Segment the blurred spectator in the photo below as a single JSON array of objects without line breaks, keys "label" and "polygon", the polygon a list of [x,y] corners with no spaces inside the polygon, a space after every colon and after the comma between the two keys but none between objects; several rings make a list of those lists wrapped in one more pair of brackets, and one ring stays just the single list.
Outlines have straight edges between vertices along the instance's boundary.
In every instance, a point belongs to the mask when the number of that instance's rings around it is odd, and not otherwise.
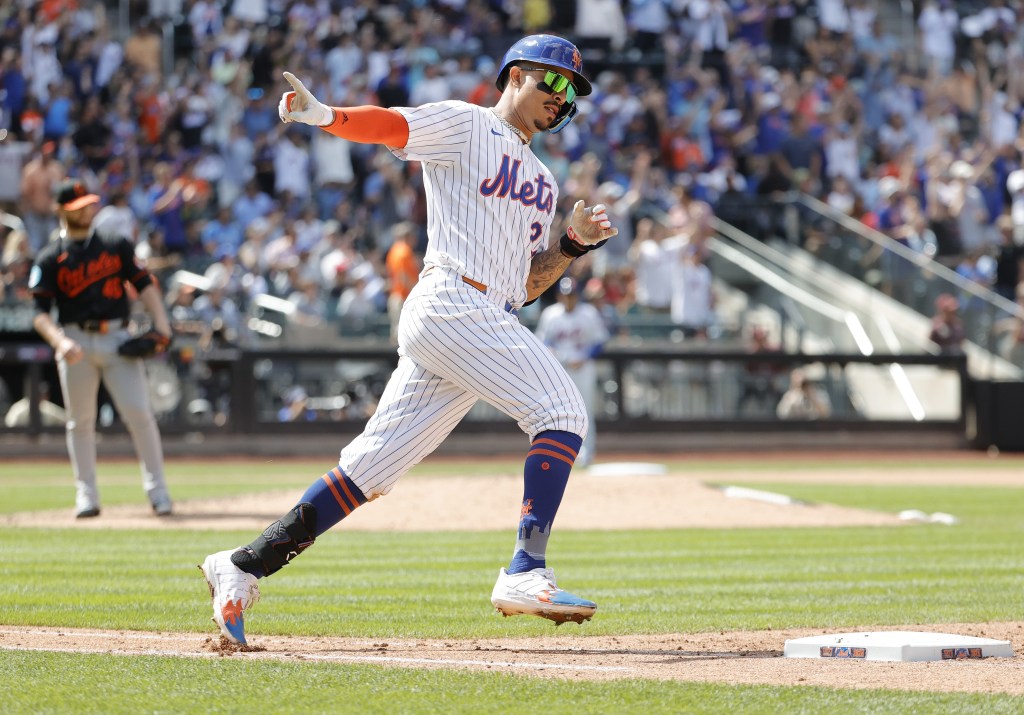
[{"label": "blurred spectator", "polygon": [[153,184],[149,191],[152,213],[156,226],[161,230],[163,254],[184,253],[186,246],[185,226],[183,216],[186,202],[195,200],[195,188],[187,185],[183,179],[174,177],[171,165],[165,162],[160,162],[153,167]]},{"label": "blurred spectator", "polygon": [[256,219],[264,219],[271,214],[275,207],[275,202],[270,196],[261,190],[256,180],[252,178],[245,186],[244,193],[236,199],[232,206],[234,216],[243,229],[247,229]]},{"label": "blurred spectator", "polygon": [[937,297],[935,302],[936,310],[932,320],[932,327],[928,339],[944,354],[958,354],[962,352],[962,344],[965,338],[965,330],[959,313],[960,305],[956,297],[948,293],[943,293]]},{"label": "blurred spectator", "polygon": [[124,236],[137,243],[139,237],[139,230],[138,221],[134,212],[129,205],[127,192],[119,190],[111,193],[109,203],[103,206],[93,220],[93,228],[96,232],[110,236]]},{"label": "blurred spectator", "polygon": [[389,288],[387,310],[390,323],[390,334],[393,341],[397,341],[398,319],[403,305],[418,280],[421,263],[416,253],[417,236],[415,226],[410,222],[400,222],[392,228],[393,242],[386,255],[386,266]]},{"label": "blurred spectator", "polygon": [[245,127],[240,124],[232,124],[226,137],[221,140],[220,152],[224,165],[223,175],[219,189],[221,206],[229,204],[240,194],[243,189],[254,177],[255,145],[251,138],[246,134]]},{"label": "blurred spectator", "polygon": [[282,397],[283,403],[276,416],[279,422],[316,421],[316,412],[309,407],[309,397],[303,388],[297,386],[289,389]]},{"label": "blurred spectator", "polygon": [[235,300],[230,299],[227,293],[230,283],[226,269],[214,275],[208,274],[210,281],[208,288],[194,301],[193,308],[198,319],[207,327],[207,331],[216,341],[220,348],[245,343],[244,335],[245,329],[244,314]]},{"label": "blurred spectator", "polygon": [[707,256],[700,246],[690,243],[674,257],[675,265],[673,274],[670,313],[673,322],[682,329],[684,337],[707,339],[709,328],[715,323],[715,296],[713,290],[711,272],[707,265]]},{"label": "blurred spectator", "polygon": [[596,50],[596,57],[599,59],[607,56],[610,51],[622,49],[627,37],[626,21],[619,0],[577,0],[576,7],[575,33],[578,47],[584,55],[590,50]]},{"label": "blurred spectator", "polygon": [[0,114],[5,119],[2,128],[9,129],[16,136],[21,133],[20,119],[26,104],[28,92],[28,83],[20,65],[21,58],[17,47],[8,46],[0,49],[0,86],[4,90],[0,99]]},{"label": "blurred spectator", "polygon": [[859,151],[863,141],[859,128],[855,128],[843,120],[826,131],[823,146],[823,154],[826,170],[826,176],[833,180],[841,177],[847,182],[847,186],[851,186],[859,180],[861,172]]},{"label": "blurred spectator", "polygon": [[291,314],[290,320],[298,324],[306,326],[318,326],[323,323],[326,318],[326,303],[318,284],[312,281],[304,279],[294,281],[293,290],[288,296],[288,301],[295,305],[295,312]]},{"label": "blurred spectator", "polygon": [[217,210],[216,216],[205,223],[201,232],[201,239],[207,253],[212,256],[216,257],[220,255],[236,255],[244,239],[244,231],[241,223],[236,220],[229,206],[223,206]]},{"label": "blurred spectator", "polygon": [[124,58],[128,66],[139,71],[145,75],[158,76],[161,71],[162,40],[159,28],[151,17],[143,17],[133,24],[133,29],[124,44]]},{"label": "blurred spectator", "polygon": [[92,172],[99,173],[105,168],[112,155],[112,132],[105,118],[101,115],[102,109],[98,97],[94,96],[86,100],[78,126],[73,135],[73,140],[76,147],[83,156],[86,164]]},{"label": "blurred spectator", "polygon": [[423,68],[423,76],[415,85],[409,95],[407,106],[418,106],[422,104],[446,100],[452,97],[452,90],[449,81],[440,64],[430,63]]},{"label": "blurred spectator", "polygon": [[57,228],[57,221],[54,210],[53,197],[53,189],[65,175],[64,165],[55,157],[56,143],[47,140],[42,146],[38,155],[28,161],[22,169],[21,184],[21,217],[24,223],[33,255],[41,249],[49,240],[51,235]]},{"label": "blurred spectator", "polygon": [[1000,240],[997,250],[994,282],[993,288],[997,294],[1011,301],[1016,299],[1017,288],[1024,276],[1024,247],[1016,242],[1014,238],[1013,223],[1010,216],[1003,214],[997,221]]},{"label": "blurred spectator", "polygon": [[831,401],[826,391],[821,388],[808,378],[805,370],[800,367],[791,371],[789,388],[782,396],[776,409],[777,416],[782,419],[801,420],[813,420],[826,418],[830,416],[832,411]]},{"label": "blurred spectator", "polygon": [[31,249],[23,224],[12,219],[16,218],[3,213],[0,217],[0,235],[6,234],[0,255],[0,304],[15,305],[30,300],[30,293],[28,285],[29,274],[32,267],[34,254]]},{"label": "blurred spectator", "polygon": [[725,57],[730,41],[730,24],[732,20],[732,10],[726,0],[690,0],[688,7],[690,17],[696,24],[695,35],[696,45],[700,52],[700,63],[702,68],[715,70],[726,87],[730,82],[728,68]]},{"label": "blurred spectator", "polygon": [[922,50],[930,62],[930,70],[941,75],[947,73],[951,68],[955,54],[955,35],[959,26],[959,15],[950,0],[925,0],[918,19],[922,42]]},{"label": "blurred spectator", "polygon": [[850,181],[843,175],[836,175],[831,182],[831,189],[826,198],[826,203],[833,208],[840,212],[849,216],[853,216],[858,197],[853,190]]},{"label": "blurred spectator", "polygon": [[993,334],[999,342],[999,354],[1019,368],[1024,369],[1024,282],[1017,285],[1015,300],[1017,309],[1017,314],[999,320],[993,327]]},{"label": "blurred spectator", "polygon": [[[755,415],[765,415],[773,413],[783,393],[778,381],[785,370],[785,364],[751,358],[744,362],[740,382],[740,390],[735,409],[737,417],[747,416],[750,411],[748,406],[752,401]],[[750,328],[745,348],[746,352],[753,356],[764,354],[783,354],[783,350],[770,339],[768,330],[761,326],[755,325]]]},{"label": "blurred spectator", "polygon": [[677,181],[671,190],[674,201],[668,212],[669,227],[675,235],[683,237],[688,246],[706,257],[707,251],[707,241],[714,233],[714,212],[707,202],[695,198],[693,188],[689,181]]},{"label": "blurred spectator", "polygon": [[630,251],[630,258],[635,272],[636,293],[635,297],[636,305],[642,315],[669,315],[671,310],[673,277],[673,266],[672,253],[676,244],[680,243],[680,239],[669,241],[666,237],[666,228],[663,224],[647,216],[637,222],[636,235]]},{"label": "blurred spectator", "polygon": [[337,316],[343,319],[349,330],[362,331],[366,328],[375,315],[379,315],[383,283],[369,262],[363,262],[349,270],[347,277],[348,285],[341,293],[337,306]]},{"label": "blurred spectator", "polygon": [[817,182],[817,177],[821,177],[821,153],[822,147],[820,141],[810,134],[807,124],[808,120],[801,114],[797,113],[793,117],[787,138],[783,140],[775,157],[782,174],[793,184],[797,183],[795,179],[797,170],[802,169]]},{"label": "blurred spectator", "polygon": [[[982,248],[977,248],[965,255],[955,269],[956,273],[976,286],[987,289],[991,288],[994,280],[995,260]],[[964,292],[963,299],[964,304],[962,307],[969,312],[973,312],[982,308],[983,300],[980,296],[970,293]]]},{"label": "blurred spectator", "polygon": [[277,139],[273,156],[274,178],[274,195],[281,197],[281,205],[288,206],[300,205],[311,196],[310,180],[310,159],[306,137],[297,131],[284,131]]},{"label": "blurred spectator", "polygon": [[385,107],[400,107],[411,106],[409,92],[403,66],[397,61],[393,60],[390,65],[388,75],[377,85],[376,90],[379,105]]}]

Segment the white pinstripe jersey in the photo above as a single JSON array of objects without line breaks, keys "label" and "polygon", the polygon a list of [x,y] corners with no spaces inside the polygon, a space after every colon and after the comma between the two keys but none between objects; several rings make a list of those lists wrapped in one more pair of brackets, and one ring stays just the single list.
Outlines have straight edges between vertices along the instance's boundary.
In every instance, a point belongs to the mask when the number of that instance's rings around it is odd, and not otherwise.
[{"label": "white pinstripe jersey", "polygon": [[557,188],[552,174],[510,128],[503,124],[491,110],[461,101],[445,101],[412,108],[397,108],[409,122],[409,138],[405,148],[391,150],[398,158],[422,162],[428,210],[428,245],[424,258],[424,269],[434,266],[448,268],[494,289],[519,308],[526,300],[526,282],[532,257],[547,247],[557,199]]}]

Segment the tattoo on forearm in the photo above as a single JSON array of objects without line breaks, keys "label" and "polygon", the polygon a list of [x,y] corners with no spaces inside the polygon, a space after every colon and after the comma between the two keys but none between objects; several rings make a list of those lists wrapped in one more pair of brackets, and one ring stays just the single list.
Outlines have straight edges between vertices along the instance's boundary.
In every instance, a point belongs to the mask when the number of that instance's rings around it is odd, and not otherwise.
[{"label": "tattoo on forearm", "polygon": [[530,273],[527,278],[527,292],[531,299],[541,294],[561,276],[570,264],[572,259],[564,255],[560,250],[557,240],[554,245],[549,247],[544,251],[536,255],[532,260]]}]

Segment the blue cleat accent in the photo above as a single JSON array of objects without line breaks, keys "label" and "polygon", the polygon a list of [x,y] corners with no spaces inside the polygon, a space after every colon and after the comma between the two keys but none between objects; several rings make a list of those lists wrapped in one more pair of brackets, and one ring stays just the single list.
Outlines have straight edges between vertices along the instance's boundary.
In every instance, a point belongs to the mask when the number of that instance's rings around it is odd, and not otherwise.
[{"label": "blue cleat accent", "polygon": [[492,593],[491,600],[496,609],[505,616],[520,615],[535,615],[553,621],[556,625],[569,621],[580,623],[590,619],[596,611],[596,603],[559,588],[556,583],[551,568],[538,568],[523,572],[510,574],[502,567]]},{"label": "blue cleat accent", "polygon": [[213,603],[213,620],[218,626],[224,637],[231,642],[242,645],[247,645],[244,629],[244,611],[250,609],[258,602],[260,595],[257,579],[250,574],[241,570],[232,562],[231,557],[235,550],[228,550],[207,556],[200,568],[207,581]]}]

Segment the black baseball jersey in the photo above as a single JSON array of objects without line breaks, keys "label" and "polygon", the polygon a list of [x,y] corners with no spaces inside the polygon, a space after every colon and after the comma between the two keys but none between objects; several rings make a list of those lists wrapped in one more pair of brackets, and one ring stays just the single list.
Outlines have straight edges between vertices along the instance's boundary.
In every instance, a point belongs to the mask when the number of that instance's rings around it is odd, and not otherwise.
[{"label": "black baseball jersey", "polygon": [[55,300],[58,311],[58,322],[62,324],[79,323],[85,321],[127,319],[130,313],[130,303],[124,284],[127,280],[140,292],[154,281],[151,274],[135,257],[133,244],[125,237],[106,237],[92,232],[85,240],[70,240],[63,237],[46,245],[37,256],[29,278],[29,287],[33,294],[36,309],[40,312],[49,313]]}]

